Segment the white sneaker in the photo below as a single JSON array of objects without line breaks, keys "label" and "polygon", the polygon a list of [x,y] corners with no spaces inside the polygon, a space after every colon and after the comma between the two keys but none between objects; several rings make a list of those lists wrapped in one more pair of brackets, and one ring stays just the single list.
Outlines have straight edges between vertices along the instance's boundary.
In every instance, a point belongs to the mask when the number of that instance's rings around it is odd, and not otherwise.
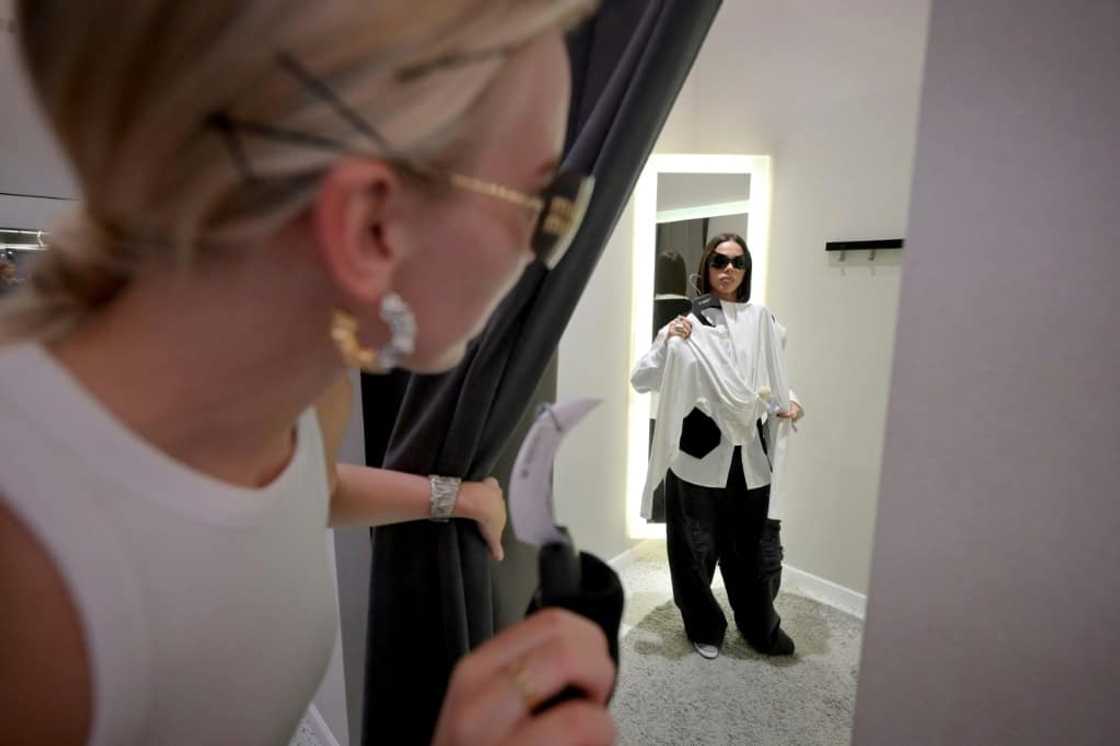
[{"label": "white sneaker", "polygon": [[693,645],[699,655],[708,660],[712,660],[718,657],[719,653],[719,648],[713,645],[693,642]]}]

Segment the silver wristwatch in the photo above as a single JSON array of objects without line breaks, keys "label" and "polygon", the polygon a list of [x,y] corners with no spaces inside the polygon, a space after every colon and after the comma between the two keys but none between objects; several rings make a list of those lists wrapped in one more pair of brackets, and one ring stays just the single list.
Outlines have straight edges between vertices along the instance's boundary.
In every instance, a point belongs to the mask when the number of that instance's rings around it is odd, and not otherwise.
[{"label": "silver wristwatch", "polygon": [[430,503],[430,520],[437,522],[446,522],[452,517],[461,486],[462,480],[458,478],[431,475],[429,478],[431,486]]}]

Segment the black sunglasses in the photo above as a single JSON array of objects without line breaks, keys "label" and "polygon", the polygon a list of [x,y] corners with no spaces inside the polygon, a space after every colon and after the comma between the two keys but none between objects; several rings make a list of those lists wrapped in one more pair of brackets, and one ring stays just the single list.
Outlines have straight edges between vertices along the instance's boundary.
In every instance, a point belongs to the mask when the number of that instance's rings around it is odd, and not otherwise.
[{"label": "black sunglasses", "polygon": [[744,255],[740,255],[732,257],[719,253],[713,253],[710,260],[710,266],[717,270],[722,270],[730,264],[734,269],[742,271],[746,269],[747,265],[746,259]]},{"label": "black sunglasses", "polygon": [[[456,188],[504,201],[534,211],[536,222],[530,244],[533,255],[551,271],[567,252],[583,221],[594,190],[595,177],[568,171],[559,172],[547,187],[534,195],[500,184],[419,164],[397,155],[381,133],[337,96],[325,82],[313,75],[290,54],[282,53],[277,57],[280,67],[335,110],[341,117],[378,146],[386,160],[417,176],[442,181]],[[324,136],[288,130],[261,123],[235,119],[223,111],[209,117],[209,123],[223,134],[234,161],[248,180],[256,179],[237,135],[243,133],[291,142],[298,145],[345,152],[352,149],[343,143]],[[401,77],[417,77],[445,64],[460,64],[457,57],[422,68],[409,69]]]}]

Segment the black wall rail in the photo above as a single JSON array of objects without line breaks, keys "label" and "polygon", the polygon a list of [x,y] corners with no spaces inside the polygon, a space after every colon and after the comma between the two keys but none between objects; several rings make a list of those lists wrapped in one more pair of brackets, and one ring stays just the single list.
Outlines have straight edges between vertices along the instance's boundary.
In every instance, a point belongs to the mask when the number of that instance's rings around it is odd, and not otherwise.
[{"label": "black wall rail", "polygon": [[840,260],[845,261],[847,251],[870,251],[869,258],[873,262],[879,250],[901,250],[904,245],[904,238],[896,239],[865,240],[857,241],[835,241],[826,243],[826,252],[840,252]]}]

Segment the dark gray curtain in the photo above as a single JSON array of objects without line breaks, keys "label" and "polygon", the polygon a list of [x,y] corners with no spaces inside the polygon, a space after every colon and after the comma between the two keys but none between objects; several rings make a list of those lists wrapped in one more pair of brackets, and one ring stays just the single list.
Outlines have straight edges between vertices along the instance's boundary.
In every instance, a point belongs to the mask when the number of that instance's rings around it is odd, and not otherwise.
[{"label": "dark gray curtain", "polygon": [[[418,474],[441,473],[476,480],[492,473],[509,438],[530,405],[567,324],[680,89],[719,6],[720,0],[609,0],[594,19],[572,35],[569,46],[573,72],[573,97],[565,166],[595,174],[599,183],[582,230],[564,261],[550,274],[537,264],[528,269],[458,368],[440,376],[398,376],[363,381],[369,463]],[[494,634],[495,587],[485,546],[473,524],[455,521],[445,525],[419,521],[374,530],[363,743],[423,744],[430,741],[451,670],[458,659]],[[383,428],[389,420],[397,423],[390,433]]]}]

